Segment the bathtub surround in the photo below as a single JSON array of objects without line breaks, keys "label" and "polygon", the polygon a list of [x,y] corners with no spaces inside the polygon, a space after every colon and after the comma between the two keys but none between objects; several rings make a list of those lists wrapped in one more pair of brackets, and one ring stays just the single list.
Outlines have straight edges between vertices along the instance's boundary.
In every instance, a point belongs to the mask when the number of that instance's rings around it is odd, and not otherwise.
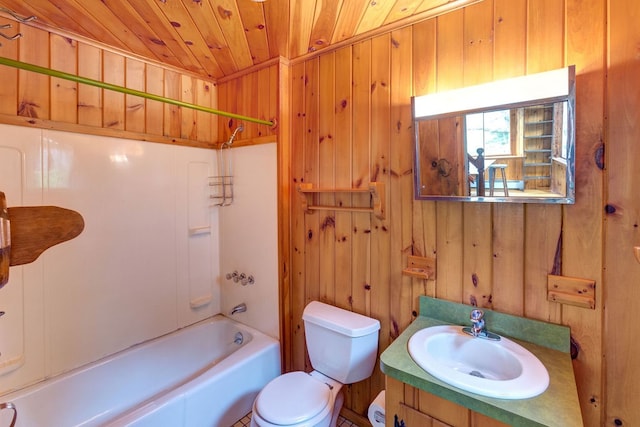
[{"label": "bathtub surround", "polygon": [[[218,269],[218,233],[189,237],[189,228],[207,225],[217,231],[218,224],[217,212],[208,208],[206,196],[206,177],[214,161],[213,151],[118,139],[2,125],[0,129],[2,135],[0,181],[12,205],[61,205],[81,213],[85,221],[85,229],[77,239],[52,247],[31,264],[12,268],[8,285],[1,290],[0,302],[7,313],[0,325],[2,335],[0,393],[67,371],[144,341],[170,332],[219,312],[219,289],[213,278]],[[211,299],[209,304],[192,310],[190,302],[205,295]],[[201,186],[194,178],[203,174]]]},{"label": "bathtub surround", "polygon": [[[275,338],[279,338],[278,263],[277,240],[277,176],[276,143],[231,148],[230,155],[233,166],[234,199],[231,205],[219,208],[220,221],[222,225],[220,233],[220,283],[222,299],[221,313],[230,313],[235,306],[245,302],[247,308],[245,312],[234,314],[234,319],[251,326]],[[226,279],[226,274],[235,272],[254,277],[254,283],[242,284],[242,279],[237,282]],[[225,148],[225,155],[229,155],[229,151]]]},{"label": "bathtub surround", "polygon": [[[0,394],[76,368],[137,344],[171,332],[223,311],[220,245],[224,235],[241,236],[244,225],[236,219],[227,227],[220,219],[221,208],[209,207],[207,178],[215,169],[216,155],[213,150],[151,143],[131,140],[1,125],[0,160],[0,184],[12,206],[56,205],[79,211],[85,219],[85,230],[75,239],[50,248],[31,264],[11,268],[10,282],[0,291],[0,311],[6,312],[0,323]],[[254,209],[241,215],[246,222],[261,225],[252,236],[260,245],[260,252],[277,254],[277,239],[259,234],[263,228],[276,235],[255,217],[263,218],[263,211]],[[273,299],[277,296],[277,274],[258,268],[253,270],[258,282],[251,291],[270,292],[265,283],[273,283]],[[246,240],[227,238],[225,250],[232,253],[246,249]],[[240,198],[254,199],[244,191],[266,192],[262,186],[236,186],[236,195]],[[260,317],[259,303],[269,300],[263,295],[246,301],[250,312]],[[264,316],[277,319],[277,304],[270,304]],[[254,147],[246,147],[247,156],[251,157]],[[257,182],[269,186],[268,178]],[[243,170],[239,164],[236,173],[239,177]],[[267,262],[267,257],[259,256],[260,262]]]}]

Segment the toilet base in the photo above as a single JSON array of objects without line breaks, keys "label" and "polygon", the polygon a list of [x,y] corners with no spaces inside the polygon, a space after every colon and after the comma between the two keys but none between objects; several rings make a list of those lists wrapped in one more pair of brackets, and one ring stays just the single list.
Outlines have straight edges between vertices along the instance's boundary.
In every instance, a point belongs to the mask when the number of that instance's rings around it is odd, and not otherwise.
[{"label": "toilet base", "polygon": [[344,394],[342,389],[341,388],[336,396],[334,406],[333,413],[330,425],[330,427],[335,427],[337,426],[337,422],[340,412],[344,402]]}]

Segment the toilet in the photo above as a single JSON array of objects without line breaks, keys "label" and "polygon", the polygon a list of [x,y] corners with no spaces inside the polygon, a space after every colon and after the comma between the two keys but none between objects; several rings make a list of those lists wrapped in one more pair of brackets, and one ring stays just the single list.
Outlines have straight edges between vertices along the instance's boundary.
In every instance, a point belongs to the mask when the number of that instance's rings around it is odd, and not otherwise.
[{"label": "toilet", "polygon": [[298,371],[287,373],[276,378],[267,384],[254,400],[251,427],[335,427],[343,401],[342,386],[364,380],[372,375],[377,355],[379,321],[365,316],[316,301],[306,305],[303,315],[307,349],[313,370],[309,373]]}]

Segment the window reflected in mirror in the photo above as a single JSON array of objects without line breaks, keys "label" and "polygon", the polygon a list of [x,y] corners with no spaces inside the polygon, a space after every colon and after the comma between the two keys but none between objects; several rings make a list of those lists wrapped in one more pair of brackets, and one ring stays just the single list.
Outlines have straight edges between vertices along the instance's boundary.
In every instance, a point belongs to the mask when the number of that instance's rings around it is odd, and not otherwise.
[{"label": "window reflected in mirror", "polygon": [[511,139],[511,115],[509,110],[502,110],[498,111],[484,112],[469,114],[465,115],[465,130],[467,153],[476,153],[478,148],[482,148],[486,156],[506,156],[515,154],[514,145]]},{"label": "window reflected in mirror", "polygon": [[[468,196],[496,196],[497,194],[514,197],[535,195],[539,197],[556,197],[565,195],[566,187],[562,181],[553,177],[565,177],[566,173],[568,142],[567,110],[565,101],[518,108],[467,114],[463,116],[464,124],[464,143],[469,162],[467,166],[469,187]],[[485,191],[478,190],[478,170],[477,165],[479,161],[483,161]],[[503,191],[506,184],[507,192]]]}]

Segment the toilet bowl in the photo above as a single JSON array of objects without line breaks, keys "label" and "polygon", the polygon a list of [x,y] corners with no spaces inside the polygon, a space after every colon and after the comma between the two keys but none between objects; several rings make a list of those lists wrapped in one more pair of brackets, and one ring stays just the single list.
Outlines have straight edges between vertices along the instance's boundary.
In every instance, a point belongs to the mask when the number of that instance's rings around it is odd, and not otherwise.
[{"label": "toilet bowl", "polygon": [[371,377],[377,356],[379,321],[368,317],[319,302],[313,301],[306,306],[303,315],[306,343],[310,361],[314,370],[310,373],[299,371],[287,373],[273,380],[262,389],[254,401],[251,427],[335,427],[344,398],[341,391],[344,384],[351,384]]},{"label": "toilet bowl", "polygon": [[343,401],[342,384],[317,372],[306,373],[301,371],[296,371],[282,375],[271,382],[262,390],[254,402],[251,423],[251,427],[326,427],[335,426]]}]

